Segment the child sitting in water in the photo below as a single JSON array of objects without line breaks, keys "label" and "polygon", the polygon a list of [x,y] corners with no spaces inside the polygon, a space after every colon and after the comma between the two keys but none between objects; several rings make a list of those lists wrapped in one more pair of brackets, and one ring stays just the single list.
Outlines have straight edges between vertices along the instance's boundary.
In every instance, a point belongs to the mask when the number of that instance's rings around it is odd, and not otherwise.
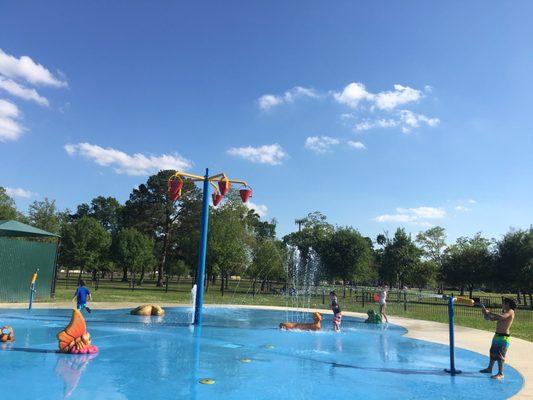
[{"label": "child sitting in water", "polygon": [[78,288],[77,289],[72,300],[76,299],[77,301],[77,309],[81,311],[81,310],[86,309],[88,313],[91,313],[91,309],[86,305],[87,300],[91,300],[91,295],[90,291],[85,285],[84,279],[80,279]]},{"label": "child sitting in water", "polygon": [[342,316],[341,311],[335,291],[331,291],[330,294],[331,308],[333,312],[334,315],[333,320],[333,327],[334,331],[339,332],[342,319]]}]

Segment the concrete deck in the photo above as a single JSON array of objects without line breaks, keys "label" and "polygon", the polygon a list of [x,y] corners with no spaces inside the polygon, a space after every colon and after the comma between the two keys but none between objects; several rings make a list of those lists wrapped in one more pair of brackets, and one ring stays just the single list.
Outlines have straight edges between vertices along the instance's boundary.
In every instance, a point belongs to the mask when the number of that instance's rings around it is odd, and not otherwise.
[{"label": "concrete deck", "polygon": [[[515,368],[524,378],[524,386],[511,400],[533,400],[533,343],[519,338],[513,338],[508,354],[508,364]],[[407,337],[448,345],[448,324],[390,316],[389,321],[394,324],[407,328]],[[456,347],[473,351],[487,356],[493,334],[489,332],[460,326],[455,326]],[[111,309],[136,308],[140,303],[124,302],[91,302],[91,308],[96,309]],[[74,302],[55,302],[53,303],[34,303],[34,308],[73,308]],[[226,305],[206,305],[206,307],[230,307],[285,310],[285,307],[242,305]],[[0,309],[13,308],[26,308],[27,304],[15,303],[0,303]],[[190,304],[166,303],[157,303],[163,307],[169,307],[190,306]],[[343,312],[344,315],[362,318],[366,318],[366,314],[351,312]],[[324,310],[310,308],[310,312],[324,312]]]}]

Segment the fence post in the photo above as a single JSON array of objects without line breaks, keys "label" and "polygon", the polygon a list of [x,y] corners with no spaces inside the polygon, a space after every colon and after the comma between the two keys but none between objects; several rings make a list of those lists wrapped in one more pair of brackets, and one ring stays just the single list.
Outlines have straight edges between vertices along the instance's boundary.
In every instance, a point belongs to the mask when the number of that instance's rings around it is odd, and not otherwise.
[{"label": "fence post", "polygon": [[362,306],[364,309],[365,305],[365,293],[366,292],[362,291]]},{"label": "fence post", "polygon": [[404,310],[406,313],[407,309],[407,300],[406,293],[404,290]]},{"label": "fence post", "polygon": [[322,303],[324,306],[325,302],[325,291],[326,290],[322,289]]},{"label": "fence post", "polygon": [[343,284],[343,299],[347,298],[346,297],[346,287],[344,283]]}]

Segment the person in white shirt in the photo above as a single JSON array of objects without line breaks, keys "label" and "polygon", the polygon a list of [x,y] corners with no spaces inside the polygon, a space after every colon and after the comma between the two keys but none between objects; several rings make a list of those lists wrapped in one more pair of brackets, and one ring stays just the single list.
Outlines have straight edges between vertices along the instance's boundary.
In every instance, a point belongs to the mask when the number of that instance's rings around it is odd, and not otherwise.
[{"label": "person in white shirt", "polygon": [[388,319],[386,313],[386,301],[387,297],[388,287],[389,286],[385,285],[381,288],[380,294],[379,292],[379,299],[380,313],[382,320],[384,319],[388,324]]}]

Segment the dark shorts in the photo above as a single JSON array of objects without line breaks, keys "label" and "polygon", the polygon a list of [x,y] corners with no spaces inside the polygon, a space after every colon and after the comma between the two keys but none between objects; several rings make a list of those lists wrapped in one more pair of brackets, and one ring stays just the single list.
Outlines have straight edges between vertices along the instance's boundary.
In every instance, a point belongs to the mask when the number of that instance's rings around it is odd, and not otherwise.
[{"label": "dark shorts", "polygon": [[495,360],[505,361],[506,353],[510,345],[510,336],[507,335],[495,334],[493,338],[492,343],[490,350],[490,359]]},{"label": "dark shorts", "polygon": [[77,309],[80,310],[84,310],[82,309],[86,308],[86,303],[77,303]]}]

